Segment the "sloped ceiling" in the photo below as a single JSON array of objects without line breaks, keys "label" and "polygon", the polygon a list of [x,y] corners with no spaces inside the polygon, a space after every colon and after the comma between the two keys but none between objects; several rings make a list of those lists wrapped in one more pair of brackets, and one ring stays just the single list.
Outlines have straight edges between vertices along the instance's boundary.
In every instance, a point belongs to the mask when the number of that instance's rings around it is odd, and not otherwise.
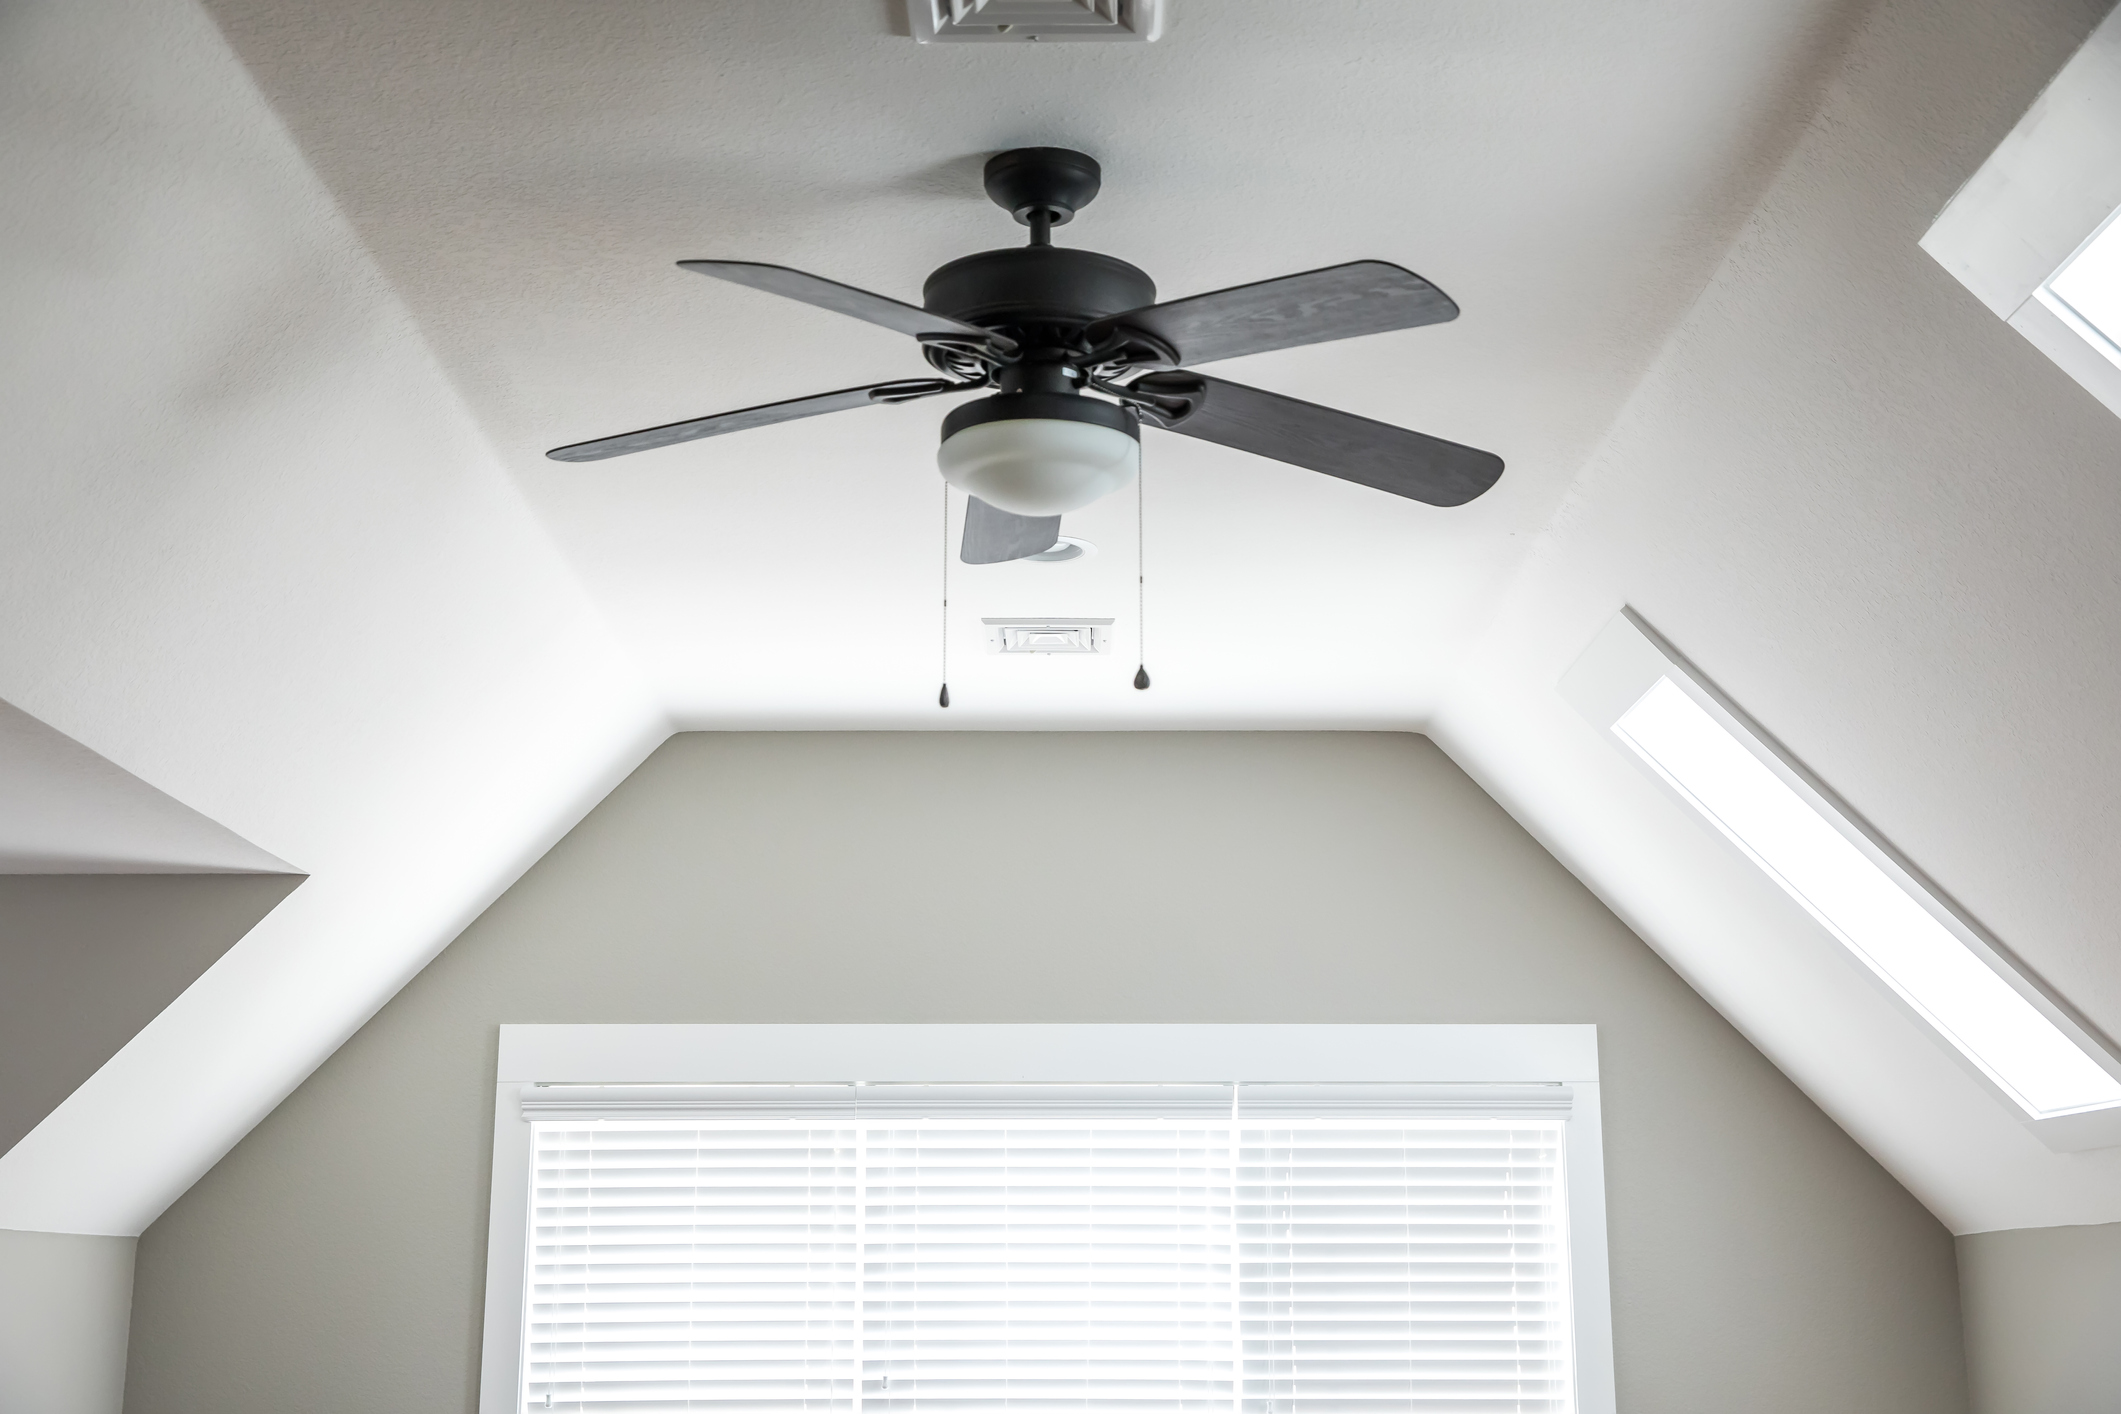
[{"label": "sloped ceiling", "polygon": [[0,874],[133,873],[287,873],[289,866],[199,812],[193,810],[26,713],[0,701]]},{"label": "sloped ceiling", "polygon": [[2121,687],[2121,585],[2113,550],[2121,525],[2121,423],[1916,247],[1922,233],[2109,7],[2099,4],[1888,3],[1873,15],[1787,167],[1574,486],[1571,501],[1510,587],[1433,731],[1570,864],[1957,1231],[2121,1219],[2121,1150],[2056,1155],[1985,1097],[1932,1036],[1899,1013],[1765,878],[1651,789],[1554,696],[1553,685],[1617,600],[1631,603],[1862,814],[2110,1036],[2121,1035],[2121,744],[2111,726]]},{"label": "sloped ceiling", "polygon": [[[1429,730],[1957,1230],[2121,1217],[2121,1162],[2047,1154],[1835,957],[1811,925],[1567,716],[1553,682],[1612,611],[1632,601],[1915,858],[2109,1029],[2121,1029],[2112,654],[2121,606],[2110,557],[2121,428],[1920,255],[1920,231],[2097,18],[2083,0],[1749,0],[1616,6],[1180,1],[1158,46],[917,48],[880,5],[358,1],[325,11],[269,0],[36,0],[0,21],[0,169],[25,200],[1,232],[8,410],[33,472],[0,480],[0,694],[309,874],[311,880],[0,1163],[0,1226],[137,1231],[670,726],[1380,725]],[[1490,497],[1447,513],[1168,437],[1148,449],[1149,694],[1127,689],[1131,660],[993,661],[977,652],[983,613],[1131,614],[1133,506],[1117,499],[1069,525],[1105,551],[1089,563],[952,571],[953,709],[933,705],[941,553],[932,405],[872,410],[582,469],[544,462],[547,445],[922,368],[892,336],[675,272],[689,255],[779,260],[907,298],[942,260],[1018,236],[976,189],[983,155],[1022,142],[1080,145],[1106,163],[1107,191],[1062,237],[1145,265],[1171,295],[1367,255],[1411,265],[1458,297],[1457,324],[1229,364],[1230,375],[1498,450],[1511,469]]]},{"label": "sloped ceiling", "polygon": [[0,1227],[119,1234],[140,1230],[664,734],[660,712],[433,362],[419,335],[202,11],[172,0],[11,5],[0,18],[0,182],[11,194],[0,228],[0,389],[12,442],[0,489],[0,697],[307,876],[305,882],[0,1160]]}]

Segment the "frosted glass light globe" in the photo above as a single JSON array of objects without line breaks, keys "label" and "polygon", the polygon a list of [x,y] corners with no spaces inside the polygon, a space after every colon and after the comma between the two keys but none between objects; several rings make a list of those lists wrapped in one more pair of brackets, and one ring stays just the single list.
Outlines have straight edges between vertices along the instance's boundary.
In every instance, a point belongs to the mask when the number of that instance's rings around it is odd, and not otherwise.
[{"label": "frosted glass light globe", "polygon": [[1050,516],[1078,510],[1130,484],[1140,470],[1139,441],[1124,431],[1092,422],[1043,418],[1012,418],[975,423],[949,434],[938,451],[938,465],[946,481],[998,509],[1024,516]]}]

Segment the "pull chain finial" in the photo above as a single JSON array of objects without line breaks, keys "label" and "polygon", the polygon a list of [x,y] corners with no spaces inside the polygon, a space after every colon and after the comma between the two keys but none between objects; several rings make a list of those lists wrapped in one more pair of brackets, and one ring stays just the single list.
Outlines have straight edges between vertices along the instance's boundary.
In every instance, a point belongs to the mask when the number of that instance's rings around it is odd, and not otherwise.
[{"label": "pull chain finial", "polygon": [[1146,652],[1145,580],[1145,490],[1145,468],[1137,470],[1137,600],[1138,668],[1132,684],[1138,690],[1147,690],[1152,683],[1145,666]]}]

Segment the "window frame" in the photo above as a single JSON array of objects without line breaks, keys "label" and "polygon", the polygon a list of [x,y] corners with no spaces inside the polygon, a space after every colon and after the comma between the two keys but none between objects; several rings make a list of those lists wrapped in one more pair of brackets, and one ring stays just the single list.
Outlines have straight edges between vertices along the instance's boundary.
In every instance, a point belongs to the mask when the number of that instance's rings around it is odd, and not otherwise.
[{"label": "window frame", "polygon": [[1458,1025],[854,1024],[503,1024],[499,1034],[479,1410],[483,1414],[515,1414],[525,1330],[532,1136],[522,1105],[524,1087],[559,1084],[679,1084],[848,1081],[1060,1084],[1251,1080],[1299,1083],[1564,1084],[1574,1092],[1562,1144],[1568,1222],[1577,1414],[1616,1414],[1595,1024]]}]

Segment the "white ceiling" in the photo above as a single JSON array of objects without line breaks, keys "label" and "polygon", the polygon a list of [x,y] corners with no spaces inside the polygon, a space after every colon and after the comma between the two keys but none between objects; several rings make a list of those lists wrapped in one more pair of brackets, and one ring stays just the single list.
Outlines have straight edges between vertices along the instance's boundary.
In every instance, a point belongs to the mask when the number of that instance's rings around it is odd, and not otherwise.
[{"label": "white ceiling", "polygon": [[[325,13],[268,0],[186,0],[34,0],[10,12],[0,69],[0,178],[29,199],[0,230],[6,402],[33,477],[0,478],[0,695],[308,873],[310,881],[0,1163],[0,1226],[135,1232],[339,1042],[670,726],[1382,725],[1426,728],[1956,1230],[2121,1218],[2121,1162],[2046,1154],[1824,947],[1813,926],[1634,775],[1560,703],[1553,682],[1613,610],[1631,601],[1921,864],[2109,1029],[2121,1029],[2116,748],[2106,739],[2121,609],[2110,553],[2121,429],[1920,256],[1914,240],[2095,18],[2070,0],[1745,0],[1604,5],[1180,2],[1159,45],[921,48],[891,30],[892,4],[358,0]],[[1079,145],[1104,161],[1107,191],[1060,239],[1135,260],[1172,295],[1368,256],[1436,279],[1467,311],[1456,324],[1229,364],[1217,372],[1497,450],[1511,467],[1488,498],[1447,512],[1155,433],[1147,466],[1150,693],[1131,690],[1133,504],[1123,497],[1070,520],[1105,552],[1087,564],[952,568],[952,709],[934,707],[942,540],[932,404],[867,410],[582,468],[545,462],[545,446],[924,368],[894,335],[673,270],[685,256],[775,260],[908,298],[944,259],[1020,237],[977,190],[983,156],[1025,142]],[[981,614],[1114,615],[1122,657],[1003,661],[978,652]]]},{"label": "white ceiling", "polygon": [[[210,0],[209,6],[435,347],[528,496],[683,724],[1412,724],[1676,315],[1698,291],[1812,92],[1837,0],[1514,7],[1473,0],[1317,5],[1251,0],[1176,5],[1157,45],[920,46],[890,33],[896,5],[364,0],[327,26],[280,0]],[[937,712],[940,495],[933,458],[943,403],[874,409],[584,467],[546,462],[546,447],[723,409],[928,371],[910,339],[673,268],[684,257],[783,262],[916,302],[926,273],[953,257],[1025,239],[979,187],[985,156],[1024,143],[1078,146],[1103,164],[1104,193],[1056,238],[1138,263],[1169,297],[1365,257],[1402,263],[1438,282],[1466,311],[1455,324],[1219,364],[1221,374],[1497,450],[1510,465],[1498,489],[1466,509],[1444,511],[1153,431],[1146,445],[1153,691],[1131,691],[1134,662],[992,661],[978,650],[981,615],[1124,615],[1133,652],[1134,506],[1115,499],[1066,523],[1108,552],[1078,565],[953,568],[953,709]]]},{"label": "white ceiling", "polygon": [[175,800],[77,742],[6,703],[0,701],[0,874],[289,872],[287,865],[204,815]]}]

